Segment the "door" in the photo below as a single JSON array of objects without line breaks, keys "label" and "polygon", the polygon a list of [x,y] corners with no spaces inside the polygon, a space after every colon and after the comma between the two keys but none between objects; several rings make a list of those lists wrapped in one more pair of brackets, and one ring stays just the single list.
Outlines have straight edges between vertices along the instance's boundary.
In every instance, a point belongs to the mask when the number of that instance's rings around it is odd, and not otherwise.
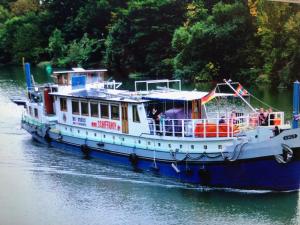
[{"label": "door", "polygon": [[123,103],[121,104],[122,112],[122,132],[127,134],[128,132],[128,103]]},{"label": "door", "polygon": [[193,100],[192,103],[192,119],[201,119],[201,100]]}]

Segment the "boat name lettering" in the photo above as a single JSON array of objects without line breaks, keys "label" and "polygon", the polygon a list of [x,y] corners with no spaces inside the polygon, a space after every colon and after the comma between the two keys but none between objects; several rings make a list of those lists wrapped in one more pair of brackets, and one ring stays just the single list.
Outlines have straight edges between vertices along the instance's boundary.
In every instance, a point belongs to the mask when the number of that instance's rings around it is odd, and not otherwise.
[{"label": "boat name lettering", "polygon": [[73,117],[73,125],[86,126],[86,119],[84,118],[79,118],[81,117],[76,118],[78,117]]},{"label": "boat name lettering", "polygon": [[297,138],[297,134],[290,134],[292,135],[287,135],[283,137],[283,140],[288,140]]},{"label": "boat name lettering", "polygon": [[114,130],[120,130],[120,126],[119,125],[118,127],[116,122],[108,121],[99,121],[95,122],[92,122],[91,125],[92,127],[99,128]]}]

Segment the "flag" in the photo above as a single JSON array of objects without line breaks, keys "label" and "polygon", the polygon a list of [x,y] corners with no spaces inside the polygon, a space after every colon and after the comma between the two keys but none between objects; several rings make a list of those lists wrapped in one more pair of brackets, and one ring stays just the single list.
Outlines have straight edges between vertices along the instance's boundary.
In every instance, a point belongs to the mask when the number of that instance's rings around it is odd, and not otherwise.
[{"label": "flag", "polygon": [[201,105],[204,105],[205,104],[211,100],[215,97],[216,88],[214,89],[206,95],[205,96],[201,98]]},{"label": "flag", "polygon": [[236,90],[236,94],[235,92],[234,96],[238,96],[238,94],[242,96],[244,96],[249,95],[248,91],[240,84],[239,84]]}]

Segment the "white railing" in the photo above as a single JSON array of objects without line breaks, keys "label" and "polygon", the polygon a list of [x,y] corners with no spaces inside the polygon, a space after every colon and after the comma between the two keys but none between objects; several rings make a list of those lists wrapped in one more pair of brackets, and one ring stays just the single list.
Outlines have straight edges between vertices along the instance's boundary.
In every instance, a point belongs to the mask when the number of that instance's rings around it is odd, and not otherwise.
[{"label": "white railing", "polygon": [[261,119],[260,114],[258,111],[257,113],[253,113],[249,114],[249,125],[253,127],[260,126],[279,126],[284,125],[284,112],[275,112],[269,113]]},{"label": "white railing", "polygon": [[241,129],[247,125],[247,119],[241,117],[234,119],[222,119],[224,118],[216,119],[208,119],[210,120],[204,119],[163,119],[159,121],[155,121],[152,119],[148,119],[148,122],[150,130],[150,134],[163,136],[184,137],[206,138],[219,137],[232,137],[239,133]]},{"label": "white railing", "polygon": [[[171,119],[163,118],[159,120],[155,121],[148,117],[148,122],[150,130],[150,134],[163,136],[184,137],[205,138],[209,138],[234,137],[243,130],[248,129],[252,129],[260,125],[258,115],[260,114],[254,113],[247,116],[239,116],[232,118],[222,118],[196,119]],[[283,125],[284,117],[284,112],[275,112],[269,114],[268,122],[268,126]]]},{"label": "white railing", "polygon": [[[153,90],[149,88],[149,84],[166,84],[166,88],[169,89],[170,89],[170,84],[174,83],[178,85],[178,90],[181,90],[181,80],[173,80],[165,79],[162,79],[158,80],[147,80],[139,81],[135,81],[135,91],[148,91],[146,92]],[[138,89],[138,85],[140,85],[143,84],[145,85],[144,89]],[[155,90],[157,89],[153,89]]]}]

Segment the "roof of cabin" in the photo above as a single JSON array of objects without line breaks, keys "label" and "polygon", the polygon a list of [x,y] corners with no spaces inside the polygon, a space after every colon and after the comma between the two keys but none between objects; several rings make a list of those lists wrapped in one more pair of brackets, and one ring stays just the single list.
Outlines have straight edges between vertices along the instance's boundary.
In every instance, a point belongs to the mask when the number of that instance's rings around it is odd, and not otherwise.
[{"label": "roof of cabin", "polygon": [[[154,92],[143,96],[143,99],[152,100],[157,100],[176,101],[188,101],[197,100],[202,98],[210,92],[192,91],[168,91],[166,92]],[[216,93],[216,96],[231,96],[234,94],[220,93]]]},{"label": "roof of cabin", "polygon": [[108,70],[106,69],[90,69],[86,70],[82,68],[72,68],[72,70],[55,71],[54,70],[53,74],[59,74],[74,73],[85,73],[100,72],[105,72]]},{"label": "roof of cabin", "polygon": [[144,102],[148,102],[148,100],[141,99],[137,94],[133,95],[133,93],[126,90],[110,89],[82,89],[80,90],[74,90],[67,93],[66,92],[62,92],[50,93],[53,95],[57,96],[70,97],[87,99],[104,100],[111,101],[126,102],[139,103]]}]

